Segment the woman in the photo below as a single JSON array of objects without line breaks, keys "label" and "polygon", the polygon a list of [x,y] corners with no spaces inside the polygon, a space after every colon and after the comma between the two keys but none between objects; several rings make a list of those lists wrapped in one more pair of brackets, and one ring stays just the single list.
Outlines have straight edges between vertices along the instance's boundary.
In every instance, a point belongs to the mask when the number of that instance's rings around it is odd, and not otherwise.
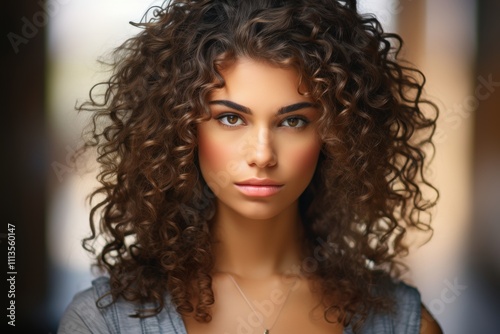
[{"label": "woman", "polygon": [[171,1],[154,10],[154,17],[136,25],[144,30],[123,44],[116,52],[113,73],[100,100],[95,94],[79,109],[96,112],[86,148],[97,147],[101,186],[90,197],[101,196],[101,201],[94,205],[90,215],[92,235],[83,241],[86,249],[96,254],[97,265],[105,274],[94,281],[92,287],[76,295],[61,321],[59,333],[441,333],[441,329],[420,301],[418,290],[398,280],[402,267],[397,260],[406,254],[405,234],[411,230],[431,231],[425,218],[436,199],[425,199],[422,191],[435,188],[424,179],[425,145],[431,146],[436,117],[424,116],[423,105],[438,113],[433,104],[422,99],[423,75],[417,70],[403,66],[396,56],[402,43],[398,35],[384,33],[377,19],[357,14],[355,1],[277,1],[218,1]]}]

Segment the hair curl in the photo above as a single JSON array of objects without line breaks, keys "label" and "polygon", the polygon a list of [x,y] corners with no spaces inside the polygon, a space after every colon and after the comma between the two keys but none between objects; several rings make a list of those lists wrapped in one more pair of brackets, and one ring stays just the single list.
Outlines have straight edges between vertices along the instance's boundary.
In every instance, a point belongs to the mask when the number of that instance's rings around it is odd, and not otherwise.
[{"label": "hair curl", "polygon": [[[207,96],[214,89],[224,84],[217,67],[222,62],[246,56],[280,66],[295,66],[309,89],[307,93],[320,107],[319,131],[323,142],[321,154],[313,180],[299,200],[310,252],[319,245],[328,245],[335,256],[325,256],[312,275],[319,281],[325,300],[333,301],[325,311],[326,320],[347,322],[358,315],[360,325],[371,308],[390,307],[390,300],[370,293],[381,269],[385,276],[399,276],[401,267],[397,260],[409,250],[403,239],[408,229],[431,231],[430,222],[424,218],[437,199],[437,191],[424,176],[427,145],[433,150],[432,137],[436,126],[437,107],[421,97],[425,80],[422,73],[397,58],[403,42],[398,35],[385,33],[375,17],[357,14],[355,1],[300,0],[218,1],[177,0],[151,8],[140,23],[133,23],[143,30],[115,50],[111,78],[91,88],[90,99],[77,108],[94,113],[84,149],[96,148],[101,169],[98,178],[101,184],[90,196],[90,203],[99,194],[103,199],[93,206],[90,215],[91,236],[83,240],[84,247],[95,254],[95,243],[101,236],[105,243],[98,252],[96,265],[110,275],[113,298],[120,296],[128,300],[156,302],[153,315],[164,307],[164,295],[169,293],[180,314],[193,314],[198,321],[211,321],[210,308],[214,301],[211,276],[213,261],[209,221],[214,212],[214,198],[200,174],[197,159],[197,125],[208,118]],[[430,200],[423,195],[424,187],[433,190],[436,195]],[[424,115],[423,105],[429,106],[434,115]],[[94,89],[102,86],[105,93],[100,94]],[[195,305],[190,301],[194,295],[199,302]]]}]

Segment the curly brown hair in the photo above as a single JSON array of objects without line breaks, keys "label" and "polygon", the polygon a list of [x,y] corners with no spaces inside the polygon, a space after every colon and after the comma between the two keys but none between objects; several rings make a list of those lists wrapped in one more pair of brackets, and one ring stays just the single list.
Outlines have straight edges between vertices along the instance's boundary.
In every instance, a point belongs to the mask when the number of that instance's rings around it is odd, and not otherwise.
[{"label": "curly brown hair", "polygon": [[[325,311],[326,321],[342,321],[345,325],[356,315],[362,323],[371,308],[390,308],[390,298],[377,296],[371,290],[381,276],[400,276],[402,266],[398,260],[408,252],[408,246],[403,239],[408,229],[431,231],[429,216],[431,207],[436,203],[438,192],[424,177],[427,162],[426,147],[434,151],[432,140],[438,111],[434,104],[422,98],[425,77],[422,73],[398,58],[403,40],[396,34],[385,33],[376,17],[358,14],[355,1],[299,0],[292,1],[278,0],[239,1],[231,0],[174,0],[150,9],[139,23],[132,23],[143,30],[115,49],[110,79],[93,87],[89,99],[77,109],[94,112],[84,149],[96,148],[101,169],[98,178],[101,184],[89,197],[103,196],[92,208],[90,215],[91,236],[83,240],[83,247],[97,255],[96,266],[109,274],[113,296],[132,301],[155,302],[154,315],[163,309],[165,295],[169,293],[180,314],[192,314],[199,321],[211,321],[210,308],[214,302],[211,273],[214,263],[209,222],[214,213],[214,196],[200,174],[197,158],[197,125],[211,117],[206,100],[211,91],[225,84],[217,65],[241,57],[248,57],[280,66],[297,68],[310,96],[318,104],[321,114],[318,125],[323,144],[314,179],[300,198],[300,209],[310,255],[320,245],[316,270],[305,272],[317,280],[329,305]],[[101,238],[105,241],[98,251],[95,246]],[[432,196],[424,196],[425,188],[432,190]],[[424,113],[423,106],[428,106],[431,115]]]}]

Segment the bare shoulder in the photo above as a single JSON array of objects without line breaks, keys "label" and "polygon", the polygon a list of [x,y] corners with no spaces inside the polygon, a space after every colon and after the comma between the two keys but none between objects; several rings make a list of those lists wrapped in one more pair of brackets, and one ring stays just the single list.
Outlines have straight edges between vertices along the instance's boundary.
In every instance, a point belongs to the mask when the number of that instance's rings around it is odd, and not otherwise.
[{"label": "bare shoulder", "polygon": [[421,319],[420,334],[443,334],[443,332],[439,324],[422,303],[421,308]]}]

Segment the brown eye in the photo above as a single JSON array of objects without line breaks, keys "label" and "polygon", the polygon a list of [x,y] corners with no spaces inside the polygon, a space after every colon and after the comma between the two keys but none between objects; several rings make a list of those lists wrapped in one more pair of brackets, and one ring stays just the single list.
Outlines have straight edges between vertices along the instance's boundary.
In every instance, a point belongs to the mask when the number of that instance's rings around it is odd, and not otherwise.
[{"label": "brown eye", "polygon": [[230,127],[235,127],[237,126],[244,125],[244,123],[240,116],[236,115],[228,114],[224,114],[226,115],[222,115],[217,118],[220,123],[225,126]]},{"label": "brown eye", "polygon": [[288,119],[288,125],[291,127],[296,127],[298,125],[299,121],[297,118],[292,118]]},{"label": "brown eye", "polygon": [[227,118],[227,122],[232,125],[236,124],[237,123],[239,118],[238,117],[233,115],[226,116]]},{"label": "brown eye", "polygon": [[299,117],[291,117],[286,119],[281,124],[286,127],[296,128],[300,128],[305,126],[309,122]]}]

